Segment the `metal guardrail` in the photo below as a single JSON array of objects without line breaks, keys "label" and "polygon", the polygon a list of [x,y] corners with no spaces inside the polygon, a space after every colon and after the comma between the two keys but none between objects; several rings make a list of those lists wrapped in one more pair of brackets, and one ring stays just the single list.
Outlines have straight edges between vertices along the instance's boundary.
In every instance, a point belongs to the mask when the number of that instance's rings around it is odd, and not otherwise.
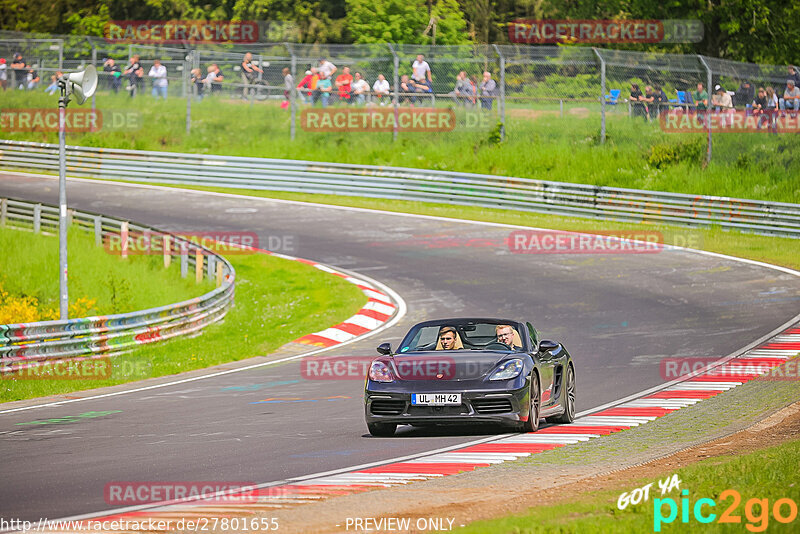
[{"label": "metal guardrail", "polygon": [[[158,237],[162,239],[158,249],[164,256],[167,265],[175,255],[179,258],[182,276],[186,276],[191,265],[198,277],[206,276],[217,283],[217,287],[207,294],[186,301],[141,311],[103,316],[41,322],[0,325],[0,372],[7,372],[37,365],[42,361],[67,358],[94,358],[112,355],[129,350],[134,347],[200,331],[206,326],[222,319],[233,303],[235,288],[235,271],[227,260],[208,249],[179,236],[158,231],[152,228],[101,215],[70,210],[69,219],[72,225],[94,232],[96,244],[101,245],[113,236],[123,243],[137,239]],[[9,199],[0,199],[0,226],[6,226],[31,229],[35,232],[57,232],[59,218],[58,207]]]},{"label": "metal guardrail", "polygon": [[[761,234],[800,238],[800,205],[796,204],[606,187],[511,177],[405,168],[258,158],[207,155],[67,146],[67,173],[72,176],[143,182],[331,194],[433,202],[506,209],[640,223],[660,223],[700,227],[716,226]],[[0,169],[58,172],[57,145],[0,140]]]}]

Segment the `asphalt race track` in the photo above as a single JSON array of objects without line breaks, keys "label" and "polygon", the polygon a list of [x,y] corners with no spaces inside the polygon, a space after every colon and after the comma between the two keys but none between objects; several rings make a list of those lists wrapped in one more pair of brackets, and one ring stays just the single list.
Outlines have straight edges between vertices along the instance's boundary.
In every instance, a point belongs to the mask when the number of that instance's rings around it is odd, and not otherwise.
[{"label": "asphalt race track", "polygon": [[[475,315],[516,317],[532,321],[546,338],[563,341],[577,362],[579,412],[662,383],[658,362],[665,357],[721,357],[741,348],[790,320],[800,309],[800,278],[766,267],[685,251],[665,251],[654,254],[512,254],[502,243],[512,229],[502,227],[190,192],[86,181],[70,181],[68,191],[70,207],[126,218],[172,231],[245,231],[258,233],[262,245],[290,236],[295,248],[288,253],[368,275],[391,287],[405,299],[409,311],[399,324],[380,335],[325,354],[372,355],[381,340],[396,343],[411,324],[429,318]],[[4,463],[0,496],[3,517],[27,520],[64,517],[109,510],[102,488],[111,481],[237,481],[268,482],[416,453],[470,441],[491,433],[485,429],[403,430],[390,440],[368,437],[362,415],[362,380],[303,380],[297,361],[157,389],[0,415],[0,440]],[[0,196],[57,204],[57,181],[50,178],[0,174]],[[116,412],[67,424],[19,425],[31,421],[72,416],[92,411]],[[300,398],[305,402],[256,402],[283,397]]]}]

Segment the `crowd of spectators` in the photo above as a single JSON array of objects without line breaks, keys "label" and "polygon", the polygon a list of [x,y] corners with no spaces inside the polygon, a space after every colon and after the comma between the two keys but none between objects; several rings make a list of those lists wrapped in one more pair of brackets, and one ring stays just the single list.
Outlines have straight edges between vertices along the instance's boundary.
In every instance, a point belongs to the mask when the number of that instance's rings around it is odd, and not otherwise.
[{"label": "crowd of spectators", "polygon": [[[391,96],[395,92],[384,74],[380,73],[371,85],[364,75],[359,71],[351,73],[350,67],[344,66],[340,72],[338,67],[325,58],[321,58],[316,66],[312,66],[304,72],[304,76],[296,87],[303,103],[325,107],[337,103],[365,105],[368,101],[383,106],[392,103]],[[481,108],[490,110],[498,94],[497,84],[488,71],[483,73],[481,83],[474,75],[469,78],[464,70],[457,74],[454,90],[446,95],[461,106],[474,107],[480,102]],[[411,75],[404,74],[399,77],[397,91],[398,103],[402,104],[417,105],[434,96],[432,69],[421,53],[411,64]]]},{"label": "crowd of spectators", "polygon": [[729,91],[717,83],[710,94],[702,82],[698,83],[695,91],[686,91],[683,99],[670,100],[660,87],[647,85],[644,94],[636,83],[631,85],[630,96],[631,113],[635,117],[639,116],[654,119],[660,114],[672,108],[684,108],[701,115],[712,113],[723,115],[723,125],[725,121],[725,116],[740,110],[753,115],[766,114],[776,115],[782,112],[795,113],[800,110],[800,73],[794,66],[789,66],[785,85],[776,89],[770,85],[755,87],[750,81],[744,80],[736,90]]}]

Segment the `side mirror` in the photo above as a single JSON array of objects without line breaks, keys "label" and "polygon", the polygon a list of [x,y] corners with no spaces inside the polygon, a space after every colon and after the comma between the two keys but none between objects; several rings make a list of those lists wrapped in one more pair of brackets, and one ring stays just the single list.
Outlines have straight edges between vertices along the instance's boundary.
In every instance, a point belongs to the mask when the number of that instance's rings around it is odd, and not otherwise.
[{"label": "side mirror", "polygon": [[382,355],[389,355],[392,353],[391,344],[389,343],[381,343],[377,348],[377,352]]},{"label": "side mirror", "polygon": [[542,340],[539,345],[539,352],[549,352],[554,350],[558,348],[559,344],[555,342],[548,340]]}]

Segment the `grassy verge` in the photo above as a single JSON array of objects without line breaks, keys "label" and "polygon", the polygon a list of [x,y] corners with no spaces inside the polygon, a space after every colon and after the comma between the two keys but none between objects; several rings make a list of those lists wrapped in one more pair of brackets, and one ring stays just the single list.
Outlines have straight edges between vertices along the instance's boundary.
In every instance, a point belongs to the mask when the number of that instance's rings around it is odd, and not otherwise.
[{"label": "grassy verge", "polygon": [[[75,380],[40,379],[36,380],[0,379],[0,402],[10,401],[113,385],[151,377],[169,375],[266,354],[304,334],[323,329],[352,315],[366,302],[366,297],[352,284],[304,264],[259,254],[230,257],[237,274],[236,301],[224,321],[207,327],[201,335],[141,347],[130,353],[114,358],[111,379]],[[171,287],[183,284],[178,273],[163,271],[159,284],[147,284],[155,295],[170,295]],[[108,256],[102,249],[96,249],[92,242],[82,250],[77,246],[83,236],[71,236],[77,245],[71,251],[77,265],[81,256],[96,254]],[[147,271],[148,277],[133,278],[131,294],[137,293],[142,280],[152,280],[157,273]],[[86,288],[93,287],[88,277],[84,282]],[[111,260],[118,262],[118,258],[109,256]],[[192,296],[199,294],[196,289]]]},{"label": "grassy verge", "polygon": [[[492,133],[498,117],[491,115],[490,127],[466,129],[467,116],[458,109],[459,126],[448,132],[406,132],[393,142],[391,133],[329,132],[306,131],[298,118],[297,140],[289,139],[290,114],[273,102],[249,104],[243,101],[210,99],[192,104],[192,133],[185,133],[186,100],[153,101],[148,95],[134,100],[122,95],[100,94],[97,98],[97,109],[140,113],[134,121],[115,121],[108,115],[100,132],[68,134],[68,143],[89,146],[358,163],[484,173],[611,186],[793,202],[800,202],[800,186],[795,178],[800,170],[800,160],[791,156],[800,150],[800,136],[786,135],[720,133],[714,136],[714,160],[704,167],[705,135],[697,133],[664,133],[656,123],[628,117],[625,109],[610,109],[607,119],[607,143],[599,144],[600,120],[597,104],[567,105],[563,117],[543,104],[508,104],[505,142],[495,143]],[[8,92],[3,108],[54,108],[55,100],[45,94],[18,91]],[[57,143],[56,133],[32,132],[2,132],[2,138]],[[442,106],[452,104],[444,98]]]},{"label": "grassy verge", "polygon": [[[131,256],[126,260],[94,245],[94,236],[77,229],[71,229],[68,235],[68,260],[70,305],[80,307],[80,314],[71,313],[71,316],[103,315],[128,312],[160,306],[193,298],[212,290],[215,285],[205,280],[198,285],[193,278],[181,279],[179,263],[175,262],[165,270],[161,256]],[[24,296],[35,299],[40,311],[59,310],[59,261],[57,237],[0,227],[0,287],[4,288],[10,298],[19,300]],[[27,322],[37,319],[23,315],[13,318],[3,318],[1,322]],[[95,301],[90,307],[88,301]]]},{"label": "grassy verge", "polygon": [[193,186],[171,186],[182,188],[290,200],[391,211],[525,226],[574,231],[621,231],[628,230],[640,232],[644,229],[660,232],[665,243],[761,261],[796,269],[800,269],[800,250],[795,239],[754,235],[719,228],[699,229],[605,221],[548,215],[517,211],[420,202],[362,198],[333,195],[322,195]]},{"label": "grassy verge", "polygon": [[[776,500],[789,498],[797,505],[800,500],[800,487],[797,483],[797,467],[800,463],[800,439],[745,455],[708,459],[678,470],[678,477],[681,481],[680,490],[689,490],[685,497],[676,489],[661,496],[657,481],[671,477],[673,473],[665,470],[657,479],[641,481],[605,491],[596,491],[566,496],[563,503],[533,508],[525,514],[494,520],[475,522],[457,531],[464,533],[534,533],[569,532],[592,533],[623,532],[745,532],[745,528],[751,532],[796,532],[800,519],[795,518],[791,523],[781,524],[772,514]],[[619,510],[617,504],[620,494],[645,485],[653,482],[648,501]],[[702,498],[712,499],[717,505],[712,508],[707,504],[702,507],[702,515],[716,514],[714,521],[708,524],[701,524],[693,515],[695,504]],[[721,524],[718,520],[728,507],[732,507],[731,516],[739,516],[741,523]],[[720,495],[727,489],[735,490],[742,498],[734,509],[734,496]],[[670,514],[669,498],[674,500],[677,516],[669,523],[665,523]],[[767,508],[747,503],[752,499],[767,499]],[[781,513],[785,517],[790,515],[789,505],[783,504]],[[682,522],[682,510],[688,508],[687,522]],[[688,498],[688,507],[683,505],[681,498]],[[657,512],[662,521],[653,522]]]}]

